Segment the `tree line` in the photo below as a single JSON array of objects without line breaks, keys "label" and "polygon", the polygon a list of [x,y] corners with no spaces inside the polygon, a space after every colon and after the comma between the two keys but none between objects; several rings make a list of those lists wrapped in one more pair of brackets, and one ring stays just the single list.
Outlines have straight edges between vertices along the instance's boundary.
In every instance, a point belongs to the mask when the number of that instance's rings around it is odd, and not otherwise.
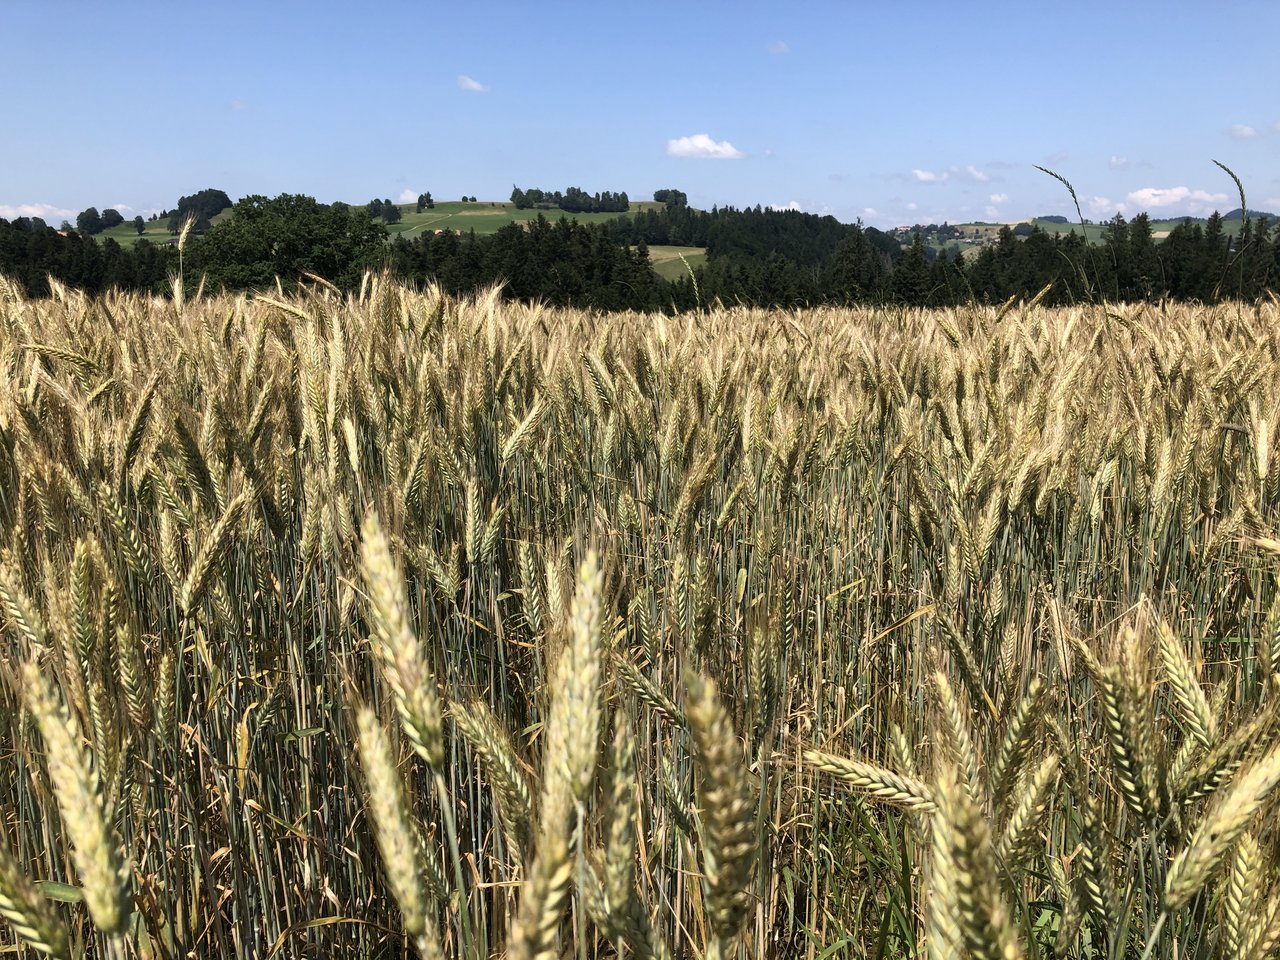
[{"label": "tree line", "polygon": [[564,191],[547,192],[536,188],[524,190],[514,185],[510,200],[517,209],[557,209],[570,213],[598,213],[611,212],[624,213],[630,210],[630,202],[626,192],[614,193],[606,191],[589,194],[578,187],[570,186]]},{"label": "tree line", "polygon": [[[684,310],[719,302],[764,306],[871,303],[949,306],[1033,296],[1046,287],[1048,304],[1169,298],[1210,302],[1231,297],[1253,299],[1280,288],[1280,228],[1263,218],[1248,218],[1234,237],[1217,214],[1204,223],[1185,221],[1158,242],[1146,214],[1108,221],[1100,244],[1090,244],[1077,232],[1053,235],[1033,227],[1022,236],[1005,226],[994,243],[969,256],[935,251],[918,232],[907,246],[878,229],[815,215],[763,208],[692,210],[677,191],[662,191],[664,207],[596,224],[543,216],[505,227],[493,235],[441,233],[388,239],[385,200],[358,207],[296,195],[246,197],[234,205],[232,214],[187,239],[181,258],[176,245],[139,240],[133,248],[75,231],[56,231],[37,218],[0,219],[0,273],[17,280],[33,297],[48,294],[48,276],[95,294],[113,288],[163,292],[182,265],[190,289],[202,276],[209,286],[242,291],[298,284],[310,273],[353,290],[366,270],[386,270],[402,279],[463,293],[501,281],[508,297],[601,309]],[[672,281],[653,272],[648,247],[657,243],[705,247],[707,263]],[[215,197],[204,204],[180,203],[181,213],[206,217]]]}]

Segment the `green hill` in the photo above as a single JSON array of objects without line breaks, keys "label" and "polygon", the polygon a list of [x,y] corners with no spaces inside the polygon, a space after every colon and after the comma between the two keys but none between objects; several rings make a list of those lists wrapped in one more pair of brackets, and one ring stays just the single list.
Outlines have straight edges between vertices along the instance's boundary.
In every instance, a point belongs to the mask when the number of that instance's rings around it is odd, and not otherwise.
[{"label": "green hill", "polygon": [[[416,212],[415,204],[398,205],[403,219],[387,226],[389,235],[411,237],[437,230],[455,230],[463,233],[492,234],[513,222],[532,221],[541,215],[554,222],[563,216],[584,223],[600,223],[648,209],[660,209],[665,205],[651,201],[631,201],[629,213],[569,213],[560,210],[518,209],[508,201],[486,201],[468,202],[436,202],[434,208]],[[99,241],[110,237],[123,245],[133,245],[139,238],[162,244],[175,238],[169,233],[167,218],[146,223],[146,229],[140,238],[131,221],[97,234]],[[213,224],[232,215],[229,209],[212,219]]]}]

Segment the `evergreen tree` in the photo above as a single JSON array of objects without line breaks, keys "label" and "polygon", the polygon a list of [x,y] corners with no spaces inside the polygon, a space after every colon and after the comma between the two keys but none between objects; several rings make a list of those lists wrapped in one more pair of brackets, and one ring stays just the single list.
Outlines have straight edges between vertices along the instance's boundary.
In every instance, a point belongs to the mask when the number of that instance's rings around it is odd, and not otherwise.
[{"label": "evergreen tree", "polygon": [[892,276],[892,288],[895,300],[900,303],[915,306],[925,306],[929,301],[930,271],[921,234],[916,232],[910,247],[904,256],[895,266]]}]

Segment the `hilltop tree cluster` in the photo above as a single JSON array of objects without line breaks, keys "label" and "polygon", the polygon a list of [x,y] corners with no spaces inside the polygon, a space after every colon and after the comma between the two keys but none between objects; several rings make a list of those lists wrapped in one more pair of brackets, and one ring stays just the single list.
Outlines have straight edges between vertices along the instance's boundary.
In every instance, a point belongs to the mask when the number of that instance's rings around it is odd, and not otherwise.
[{"label": "hilltop tree cluster", "polygon": [[125,221],[121,213],[113,208],[109,208],[100,212],[94,207],[89,207],[77,215],[76,228],[80,233],[86,236],[94,236]]},{"label": "hilltop tree cluster", "polygon": [[366,212],[373,218],[382,220],[385,224],[392,224],[400,222],[402,218],[401,210],[389,199],[379,199],[375,198],[365,206]]},{"label": "hilltop tree cluster", "polygon": [[627,192],[614,193],[607,191],[589,194],[577,187],[568,187],[562,194],[559,190],[553,193],[534,188],[525,191],[514,185],[510,200],[517,209],[558,209],[571,213],[584,213],[627,212],[631,208]]},{"label": "hilltop tree cluster", "polygon": [[227,194],[221,190],[209,188],[192,195],[181,197],[175,209],[160,216],[167,216],[169,233],[178,234],[188,219],[193,219],[192,232],[201,235],[210,228],[212,219],[224,210],[232,206],[232,202]]}]

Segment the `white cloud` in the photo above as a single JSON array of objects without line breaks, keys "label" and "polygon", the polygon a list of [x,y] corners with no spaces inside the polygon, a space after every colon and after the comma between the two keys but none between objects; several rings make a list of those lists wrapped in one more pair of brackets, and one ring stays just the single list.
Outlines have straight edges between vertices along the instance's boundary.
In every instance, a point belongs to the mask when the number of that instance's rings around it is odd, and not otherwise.
[{"label": "white cloud", "polygon": [[911,173],[915,180],[922,183],[933,183],[944,182],[949,179],[950,175],[948,172],[937,173],[932,171],[919,169],[912,169]]},{"label": "white cloud", "polygon": [[998,220],[1000,216],[1000,211],[993,205],[987,205],[984,211],[985,217],[989,220]]},{"label": "white cloud", "polygon": [[669,140],[666,149],[667,155],[675,157],[706,159],[739,159],[746,156],[727,141],[715,142],[706,132]]},{"label": "white cloud", "polygon": [[1096,217],[1105,216],[1109,217],[1117,212],[1122,212],[1123,204],[1114,203],[1110,198],[1095,195],[1086,201],[1085,206],[1091,214]]},{"label": "white cloud", "polygon": [[20,217],[37,217],[55,225],[63,220],[74,220],[77,212],[69,209],[56,207],[50,204],[36,202],[14,205],[8,205],[0,204],[0,217],[10,221]]},{"label": "white cloud", "polygon": [[471,92],[483,93],[490,91],[490,86],[480,82],[464,74],[458,76],[457,82],[459,87],[463,90]]},{"label": "white cloud", "polygon": [[990,201],[994,204],[1002,204],[1007,202],[1009,198],[1007,194],[1003,193],[990,194]]},{"label": "white cloud", "polygon": [[906,204],[906,209],[913,212],[918,210],[918,204],[914,202],[910,202]]},{"label": "white cloud", "polygon": [[406,204],[409,203],[416,203],[419,193],[411,189],[406,188],[398,195],[398,203]]},{"label": "white cloud", "polygon": [[773,211],[802,211],[802,207],[798,201],[793,200],[784,205],[777,205],[779,204],[770,205],[769,209]]},{"label": "white cloud", "polygon": [[1184,185],[1170,188],[1147,187],[1132,192],[1127,195],[1128,206],[1138,210],[1157,209],[1167,207],[1178,207],[1193,214],[1208,213],[1229,201],[1226,193],[1212,193],[1202,190],[1192,190]]},{"label": "white cloud", "polygon": [[869,218],[873,218],[878,216],[878,211],[872,207],[864,207],[862,210],[862,215]]},{"label": "white cloud", "polygon": [[770,54],[777,56],[785,55],[790,53],[790,47],[784,40],[776,40],[767,44],[767,49]]},{"label": "white cloud", "polygon": [[1227,131],[1228,135],[1234,139],[1240,140],[1247,139],[1252,139],[1258,137],[1258,132],[1254,127],[1243,124],[1232,124]]},{"label": "white cloud", "polygon": [[1070,153],[1065,149],[1061,149],[1052,153],[1045,157],[1045,163],[1050,164],[1057,164],[1067,159]]},{"label": "white cloud", "polygon": [[968,165],[965,170],[969,178],[975,182],[982,183],[986,182],[990,179],[989,176],[972,165]]},{"label": "white cloud", "polygon": [[1111,170],[1120,170],[1124,169],[1129,165],[1129,161],[1127,157],[1120,155],[1112,155],[1109,160],[1108,165]]},{"label": "white cloud", "polygon": [[247,108],[248,105],[246,101],[237,98],[230,101],[229,106],[234,111],[241,111]]}]

